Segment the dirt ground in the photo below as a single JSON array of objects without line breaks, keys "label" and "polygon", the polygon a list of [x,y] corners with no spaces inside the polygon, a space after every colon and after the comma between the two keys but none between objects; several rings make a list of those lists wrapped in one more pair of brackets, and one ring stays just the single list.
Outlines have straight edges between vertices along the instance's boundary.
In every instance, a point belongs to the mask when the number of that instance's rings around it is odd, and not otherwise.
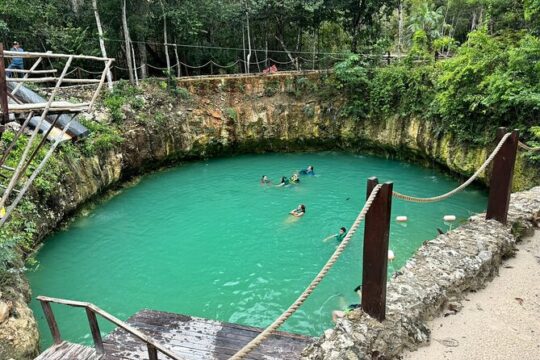
[{"label": "dirt ground", "polygon": [[430,322],[431,336],[431,344],[416,351],[403,354],[403,360],[474,359],[504,360],[515,359],[540,360],[540,230],[536,230],[533,237],[526,238],[519,244],[516,256],[504,262],[499,275],[486,288],[474,293],[470,293],[462,303],[463,308],[455,314],[440,317]]}]

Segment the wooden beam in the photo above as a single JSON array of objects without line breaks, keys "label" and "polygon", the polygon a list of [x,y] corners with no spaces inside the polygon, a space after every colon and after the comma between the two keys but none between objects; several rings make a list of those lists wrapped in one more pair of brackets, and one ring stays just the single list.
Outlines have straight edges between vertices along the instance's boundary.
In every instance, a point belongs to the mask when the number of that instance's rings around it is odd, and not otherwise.
[{"label": "wooden beam", "polygon": [[[487,212],[486,213],[486,219],[494,219],[506,225],[510,199],[511,195],[513,174],[517,152],[517,148],[519,140],[519,134],[518,130],[514,130],[511,135],[507,139],[494,159],[492,171],[490,178],[490,185]],[[497,130],[497,141],[498,143],[507,132],[506,128],[502,127]]]},{"label": "wooden beam", "polygon": [[41,301],[41,305],[52,336],[55,344],[59,344],[62,342],[60,333],[59,329],[49,302],[47,301]]},{"label": "wooden beam", "polygon": [[[2,109],[2,115],[0,120],[0,124],[6,124],[9,120],[8,98],[8,94],[6,78],[6,73],[4,59],[4,54],[3,43],[0,43],[0,106]],[[4,130],[0,130],[0,138],[3,131]]]},{"label": "wooden beam", "polygon": [[83,59],[100,61],[104,61],[115,60],[112,58],[107,58],[91,56],[79,55],[73,55],[57,53],[48,52],[44,53],[38,52],[24,52],[4,51],[5,57],[12,58],[16,57],[25,58],[41,57],[48,58],[64,58]]},{"label": "wooden beam", "polygon": [[149,360],[158,360],[158,355],[157,350],[154,346],[149,343],[148,342],[147,347],[149,358]]},{"label": "wooden beam", "polygon": [[86,309],[87,317],[88,319],[91,332],[95,347],[98,354],[104,354],[104,349],[98,322],[95,314],[91,309],[87,308]]},{"label": "wooden beam", "polygon": [[[365,217],[364,246],[363,252],[362,309],[371,316],[380,321],[385,320],[388,249],[393,183],[387,182],[381,188]],[[368,198],[372,191],[378,184],[378,179],[375,177],[368,179],[367,190],[367,196]]]},{"label": "wooden beam", "polygon": [[27,70],[23,69],[10,69],[10,72],[17,73],[39,74],[56,73],[57,71],[56,69],[44,70],[35,70],[31,69]]},{"label": "wooden beam", "polygon": [[[35,78],[8,78],[7,80],[8,82],[25,83],[39,83],[54,82],[59,79],[55,77],[37,77]],[[98,83],[101,81],[98,79],[78,79],[68,78],[62,80],[62,83],[85,83],[91,84]]]}]

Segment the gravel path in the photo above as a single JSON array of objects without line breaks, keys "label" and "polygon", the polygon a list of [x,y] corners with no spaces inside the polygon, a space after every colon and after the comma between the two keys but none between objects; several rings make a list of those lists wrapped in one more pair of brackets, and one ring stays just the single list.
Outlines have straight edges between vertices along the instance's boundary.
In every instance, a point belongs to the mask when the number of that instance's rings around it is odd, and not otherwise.
[{"label": "gravel path", "polygon": [[534,237],[523,239],[519,246],[516,256],[504,262],[499,275],[484,289],[476,293],[470,293],[462,303],[463,308],[456,313],[435,319],[429,325],[431,332],[431,344],[414,352],[408,352],[403,355],[403,360],[472,359],[506,360],[511,359],[540,359],[540,230],[536,230]]}]

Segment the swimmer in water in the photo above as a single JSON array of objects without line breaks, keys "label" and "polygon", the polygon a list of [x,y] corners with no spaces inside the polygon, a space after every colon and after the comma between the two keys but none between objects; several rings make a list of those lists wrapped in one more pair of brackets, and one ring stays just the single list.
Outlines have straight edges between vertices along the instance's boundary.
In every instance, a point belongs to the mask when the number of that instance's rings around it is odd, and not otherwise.
[{"label": "swimmer in water", "polygon": [[264,174],[261,178],[260,183],[261,185],[265,185],[270,184],[272,183],[270,179],[265,175]]},{"label": "swimmer in water", "polygon": [[359,298],[359,303],[357,304],[350,304],[347,308],[342,311],[338,310],[333,311],[332,314],[332,319],[335,324],[337,320],[337,319],[345,317],[345,315],[354,310],[361,307],[362,289],[362,285],[358,285],[354,290],[357,294]]},{"label": "swimmer in water", "polygon": [[289,178],[290,183],[295,184],[296,184],[300,182],[300,177],[299,179],[298,173],[297,175],[296,173],[292,175],[290,179]]},{"label": "swimmer in water", "polygon": [[301,217],[305,214],[306,210],[305,206],[303,204],[299,204],[297,208],[291,211],[290,212],[289,214],[294,216],[297,217]]},{"label": "swimmer in water", "polygon": [[305,169],[301,170],[300,173],[302,175],[315,175],[314,171],[314,167],[311,165],[310,165]]},{"label": "swimmer in water", "polygon": [[338,233],[333,235],[328,236],[327,238],[323,239],[323,242],[326,242],[331,239],[335,239],[339,242],[341,242],[344,238],[346,235],[347,231],[345,227],[341,227]]},{"label": "swimmer in water", "polygon": [[289,185],[289,180],[284,176],[282,176],[279,184],[275,186],[280,187],[284,186]]}]

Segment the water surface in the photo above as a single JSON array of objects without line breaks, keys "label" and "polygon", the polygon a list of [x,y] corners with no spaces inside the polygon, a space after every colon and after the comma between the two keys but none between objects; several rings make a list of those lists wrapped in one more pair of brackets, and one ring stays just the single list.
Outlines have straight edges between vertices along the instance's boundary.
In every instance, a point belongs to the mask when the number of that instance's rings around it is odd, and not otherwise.
[{"label": "water surface", "polygon": [[[320,153],[255,155],[198,162],[145,176],[136,186],[125,189],[118,195],[48,238],[38,255],[39,269],[28,273],[34,296],[43,295],[91,302],[123,320],[143,308],[167,311],[262,327],[267,326],[301,293],[335,249],[336,241],[322,242],[323,238],[352,223],[365,200],[366,181],[369,176],[378,176],[380,181],[393,181],[396,191],[421,196],[432,196],[446,192],[459,185],[458,181],[441,172],[397,161],[373,157],[331,152]],[[441,203],[415,205],[394,199],[392,217],[405,214],[410,219],[405,226],[392,221],[390,247],[397,256],[388,269],[389,274],[400,268],[423,242],[436,236],[436,228],[449,229],[442,219],[447,214],[456,215],[461,222],[475,212],[484,211],[487,196],[481,189],[469,189]],[[352,289],[361,282],[362,235],[360,231],[337,264],[303,307],[283,326],[282,330],[311,335],[320,335],[323,330],[331,326],[330,312],[358,300]],[[70,341],[91,342],[84,310],[53,306],[62,335]],[[299,185],[282,188],[259,185],[259,177],[264,174],[275,180],[310,164],[315,166],[316,176],[302,177]],[[43,346],[50,345],[50,335],[39,304],[33,301],[31,305],[39,321]],[[287,213],[300,203],[306,204],[307,212],[303,218],[295,219]],[[112,328],[107,323],[101,322],[104,333]]]}]

